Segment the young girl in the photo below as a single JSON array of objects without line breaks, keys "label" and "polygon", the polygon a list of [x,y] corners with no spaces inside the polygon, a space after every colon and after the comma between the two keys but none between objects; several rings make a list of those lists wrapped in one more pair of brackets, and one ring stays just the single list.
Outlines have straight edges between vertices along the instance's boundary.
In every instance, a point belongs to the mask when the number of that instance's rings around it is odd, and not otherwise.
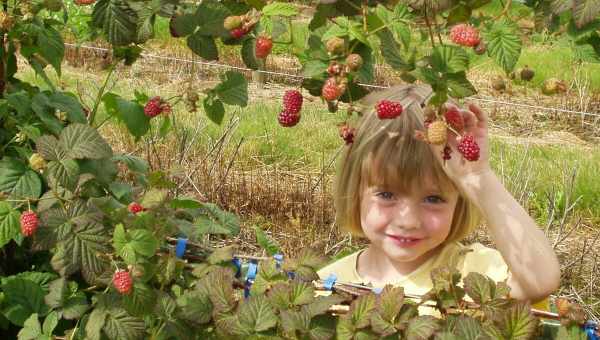
[{"label": "young girl", "polygon": [[[404,287],[405,293],[421,295],[432,289],[431,269],[453,263],[464,277],[470,272],[477,272],[488,276],[497,281],[507,281],[511,297],[535,303],[542,300],[559,287],[560,273],[558,260],[546,237],[534,221],[506,189],[490,167],[488,142],[487,117],[476,105],[469,105],[469,110],[461,110],[465,123],[464,132],[473,135],[481,150],[478,161],[466,161],[457,150],[456,134],[448,133],[448,142],[452,150],[449,160],[443,160],[444,146],[429,144],[414,137],[416,130],[424,131],[424,109],[431,94],[431,87],[409,85],[396,87],[368,95],[361,103],[365,108],[356,128],[353,143],[348,146],[339,165],[334,188],[334,201],[337,223],[352,233],[367,238],[370,243],[368,247],[339,260],[321,269],[318,273],[322,280],[334,272],[338,281],[372,285],[377,288],[390,284]],[[498,251],[478,243],[467,246],[460,243],[478,224],[479,215],[487,221],[487,228]],[[382,98],[401,103],[404,112],[392,119],[379,119],[374,107]]]}]

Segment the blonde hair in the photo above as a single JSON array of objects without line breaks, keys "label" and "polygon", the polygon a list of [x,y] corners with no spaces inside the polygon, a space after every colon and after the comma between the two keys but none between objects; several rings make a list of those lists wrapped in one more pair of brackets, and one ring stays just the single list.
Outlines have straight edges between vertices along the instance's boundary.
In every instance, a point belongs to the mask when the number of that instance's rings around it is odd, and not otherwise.
[{"label": "blonde hair", "polygon": [[[423,108],[433,93],[429,85],[403,85],[369,94],[361,101],[361,105],[366,108],[358,122],[353,142],[345,151],[338,165],[333,190],[337,224],[355,235],[363,236],[360,214],[360,205],[362,193],[366,187],[374,185],[393,188],[401,191],[410,190],[417,180],[423,182],[427,175],[431,176],[441,189],[456,188],[435,157],[429,145],[414,138],[414,130],[424,130],[424,117]],[[450,232],[445,242],[461,241],[479,224],[478,209],[459,192],[459,196],[455,209]],[[379,119],[375,112],[375,104],[383,99],[401,102],[403,109],[402,115],[394,119]]]}]

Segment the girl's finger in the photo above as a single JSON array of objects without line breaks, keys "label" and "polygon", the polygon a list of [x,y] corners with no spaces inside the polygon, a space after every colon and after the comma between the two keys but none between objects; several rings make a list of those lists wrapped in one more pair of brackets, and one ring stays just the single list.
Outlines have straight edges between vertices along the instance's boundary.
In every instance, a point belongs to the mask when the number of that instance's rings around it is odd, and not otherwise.
[{"label": "girl's finger", "polygon": [[473,112],[466,110],[460,110],[464,120],[464,125],[466,130],[470,130],[475,127],[477,126],[478,122],[477,118]]},{"label": "girl's finger", "polygon": [[479,126],[482,127],[487,127],[488,117],[486,112],[482,110],[479,106],[473,103],[469,103],[468,106],[469,110],[474,114],[478,121]]}]

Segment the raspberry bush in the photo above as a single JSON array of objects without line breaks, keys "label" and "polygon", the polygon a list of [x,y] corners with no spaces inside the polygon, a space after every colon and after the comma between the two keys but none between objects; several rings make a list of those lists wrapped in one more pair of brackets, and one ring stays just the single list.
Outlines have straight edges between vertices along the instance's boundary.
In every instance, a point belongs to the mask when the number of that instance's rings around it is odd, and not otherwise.
[{"label": "raspberry bush", "polygon": [[[167,171],[151,170],[145,158],[117,153],[97,130],[108,119],[124,125],[137,142],[143,139],[154,125],[165,135],[172,125],[171,105],[182,99],[193,111],[199,109],[218,125],[222,122],[226,105],[245,107],[248,102],[247,80],[240,72],[225,71],[219,84],[200,93],[190,88],[183,96],[167,99],[137,90],[134,98],[125,98],[101,86],[92,104],[82,102],[76,94],[63,91],[45,73],[50,66],[60,75],[64,55],[63,22],[48,17],[62,8],[62,1],[5,2],[0,14],[0,30],[3,35],[0,65],[0,229],[0,332],[9,338],[114,339],[306,338],[316,339],[351,338],[453,339],[473,333],[500,339],[528,339],[546,332],[528,305],[507,298],[507,286],[471,272],[459,286],[460,274],[443,267],[431,274],[435,288],[424,296],[423,303],[433,304],[442,317],[419,315],[418,305],[397,288],[387,287],[377,294],[368,287],[335,286],[332,296],[315,296],[324,287],[314,271],[327,260],[312,248],[304,248],[296,258],[271,259],[279,251],[277,244],[257,228],[257,241],[271,257],[262,259],[252,285],[247,285],[248,266],[237,267],[235,244],[224,247],[240,230],[239,218],[215,205],[177,194],[177,184]],[[123,0],[75,0],[75,4],[91,8],[90,28],[113,45],[107,80],[117,64],[133,65],[141,54],[141,44],[153,35],[156,16],[168,18],[171,35],[185,40],[189,49],[205,60],[218,60],[220,44],[238,46],[243,62],[252,70],[268,69],[267,58],[274,44],[289,44],[302,65],[302,89],[286,92],[278,122],[287,127],[299,125],[303,96],[321,97],[333,111],[341,101],[353,108],[368,91],[362,84],[373,80],[375,50],[405,81],[429,83],[435,92],[427,108],[428,131],[422,132],[422,140],[442,144],[448,138],[460,137],[458,151],[467,161],[479,158],[479,148],[471,135],[464,135],[462,117],[444,106],[449,97],[460,99],[477,93],[467,77],[470,53],[487,54],[509,75],[519,59],[522,33],[506,14],[499,18],[471,17],[471,12],[488,1],[417,2],[328,1],[316,5],[307,41],[298,41],[293,22],[300,12],[293,3],[255,1],[205,0],[199,3],[160,0],[149,3]],[[525,3],[573,43],[574,48],[600,55],[598,7],[593,0],[562,3],[543,0]],[[559,300],[560,329],[548,337],[576,340],[584,336],[580,327],[586,316],[578,305]],[[17,69],[30,66],[47,84],[46,90],[18,79]],[[371,108],[384,119],[396,119],[402,112],[401,104],[390,102]],[[338,126],[342,141],[351,147],[356,129],[343,121]],[[558,78],[544,85],[547,93],[562,92],[564,85]],[[181,251],[177,235],[188,238],[187,250]],[[525,80],[533,78],[533,70],[517,72]],[[452,150],[446,144],[443,159],[451,157]],[[108,116],[99,118],[100,107]],[[429,43],[430,49],[417,48]],[[421,32],[420,38],[409,33]]]}]

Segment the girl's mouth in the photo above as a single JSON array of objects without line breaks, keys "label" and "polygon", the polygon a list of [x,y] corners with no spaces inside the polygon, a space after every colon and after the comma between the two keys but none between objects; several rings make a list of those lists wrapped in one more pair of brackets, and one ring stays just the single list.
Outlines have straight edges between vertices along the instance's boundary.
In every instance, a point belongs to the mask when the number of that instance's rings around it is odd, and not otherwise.
[{"label": "girl's mouth", "polygon": [[422,239],[419,238],[405,237],[394,235],[387,235],[388,237],[392,239],[395,244],[401,247],[410,247],[414,246],[419,243]]}]

